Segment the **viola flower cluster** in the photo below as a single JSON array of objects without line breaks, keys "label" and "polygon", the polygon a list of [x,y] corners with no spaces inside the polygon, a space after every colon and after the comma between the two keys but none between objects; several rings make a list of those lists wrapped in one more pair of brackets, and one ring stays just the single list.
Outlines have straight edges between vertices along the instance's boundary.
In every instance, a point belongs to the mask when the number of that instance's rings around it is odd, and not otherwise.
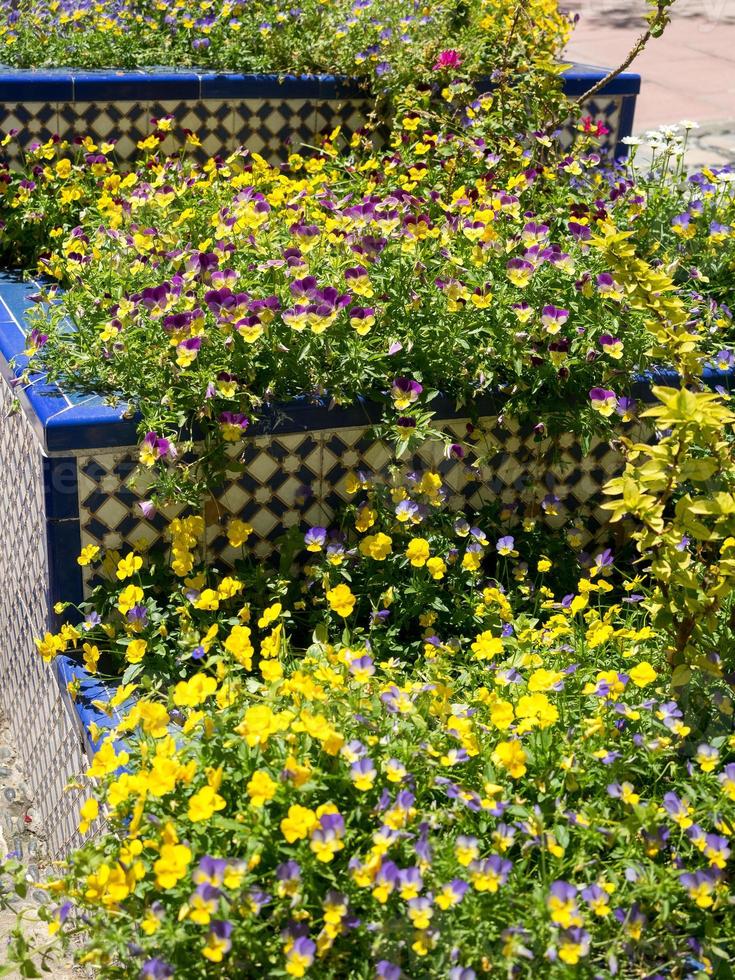
[{"label": "viola flower cluster", "polygon": [[306,0],[295,6],[273,0],[212,2],[129,0],[103,4],[80,0],[58,0],[40,7],[25,1],[4,0],[0,7],[0,49],[3,63],[26,67],[134,68],[165,65],[183,65],[241,72],[333,73],[367,79],[375,91],[401,91],[401,86],[435,80],[442,84],[470,75],[489,75],[510,41],[514,42],[512,58],[505,50],[505,67],[526,72],[543,69],[547,84],[553,84],[552,60],[561,52],[571,21],[559,11],[556,0],[529,0],[522,19],[514,18],[514,7],[505,0],[482,0],[469,6],[452,0],[434,0],[420,5],[410,0]]},{"label": "viola flower cluster", "polygon": [[[71,856],[65,875],[49,883],[51,929],[103,978],[228,976],[479,977],[496,966],[520,976],[615,976],[623,969],[654,977],[678,961],[685,977],[718,975],[734,952],[729,880],[735,812],[735,753],[727,651],[708,656],[707,676],[694,678],[679,701],[672,691],[669,637],[651,624],[658,613],[645,598],[649,583],[617,573],[612,549],[559,557],[553,537],[542,543],[529,516],[513,531],[477,514],[451,513],[441,475],[431,470],[400,475],[397,467],[386,484],[357,471],[346,482],[354,501],[334,528],[313,527],[303,536],[304,571],[286,581],[247,558],[250,525],[232,519],[225,534],[244,557],[228,575],[217,574],[204,560],[202,518],[187,515],[171,523],[167,559],[144,553],[104,554],[91,545],[78,558],[107,579],[75,621],[37,643],[44,659],[75,652],[93,675],[111,662],[123,678],[106,711],[125,714],[114,733],[97,726],[90,733],[100,746],[87,773],[97,788],[81,808],[79,831],[96,835]],[[403,378],[392,394],[408,408],[421,393]],[[568,543],[579,552],[578,528],[571,527]]]},{"label": "viola flower cluster", "polygon": [[[359,76],[392,101],[393,127],[380,145],[373,132],[358,132],[346,149],[337,130],[277,167],[243,150],[199,164],[166,154],[173,119],[157,119],[132,168],[117,164],[114,141],[31,144],[23,173],[0,168],[0,248],[4,257],[43,277],[25,355],[63,384],[130,402],[141,413],[140,462],[165,497],[200,505],[200,491],[240,465],[241,443],[293,398],[339,406],[363,397],[385,406],[377,434],[393,436],[399,451],[381,479],[360,470],[345,476],[351,502],[332,525],[290,530],[278,570],[264,568],[250,553],[251,525],[235,517],[221,527],[237,559],[225,572],[207,560],[205,520],[192,508],[170,523],[165,548],[103,552],[89,544],[77,558],[99,584],[62,627],[36,640],[44,662],[66,653],[117,684],[98,724],[78,830],[89,838],[48,883],[50,928],[100,980],[292,977],[473,980],[477,977],[725,976],[735,956],[730,876],[735,825],[735,745],[730,654],[732,557],[727,409],[691,391],[704,369],[733,367],[734,180],[728,167],[684,175],[679,132],[659,133],[651,172],[605,161],[596,148],[603,123],[584,119],[572,151],[549,129],[561,106],[553,61],[567,32],[554,0],[453,2],[305,0],[301,3],[55,0],[46,6],[0,0],[0,51],[18,66],[44,62],[123,67],[170,63],[280,72],[327,71]],[[611,547],[590,544],[580,519],[550,534],[541,520],[562,510],[546,473],[528,492],[528,505],[457,511],[438,469],[418,469],[406,452],[427,438],[438,393],[478,414],[525,417],[540,442],[549,432],[596,433],[655,417],[668,437],[628,451],[640,464],[608,487],[614,522],[636,516],[655,530],[680,521],[686,533],[648,539],[639,576],[621,572]],[[645,415],[633,394],[633,376],[654,364],[677,367],[686,384]],[[444,454],[470,474],[481,441],[474,420]],[[674,645],[698,618],[701,656],[683,663]],[[67,687],[72,698],[85,696],[78,678]],[[488,93],[474,83],[492,69]],[[156,497],[139,505],[152,518]]]},{"label": "viola flower cluster", "polygon": [[[437,391],[469,405],[485,394],[499,395],[510,413],[585,431],[635,419],[636,405],[629,395],[632,374],[661,356],[648,313],[662,291],[689,310],[692,293],[649,264],[647,279],[636,278],[629,263],[616,264],[618,238],[635,255],[637,229],[648,220],[638,188],[600,170],[600,156],[583,140],[576,155],[549,156],[551,137],[535,136],[527,147],[511,139],[502,155],[489,151],[484,135],[493,118],[492,100],[478,99],[463,135],[432,128],[418,110],[402,117],[383,160],[357,154],[349,166],[328,142],[319,156],[292,155],[287,166],[273,167],[243,151],[201,166],[165,157],[167,130],[162,121],[142,167],[124,175],[114,164],[114,148],[83,140],[82,152],[52,141],[30,151],[32,179],[0,172],[0,235],[10,251],[35,233],[47,248],[30,247],[40,271],[65,287],[43,291],[29,351],[55,377],[68,385],[128,399],[143,413],[141,460],[162,478],[185,462],[188,445],[179,445],[182,417],[208,441],[207,458],[225,468],[239,441],[263,412],[296,396],[350,403],[358,396],[393,404],[386,418],[399,439],[415,426],[424,436],[428,404]],[[727,305],[696,300],[695,310],[713,355],[728,351],[731,320]],[[85,160],[91,155],[101,162],[95,175]]]},{"label": "viola flower cluster", "polygon": [[[185,567],[199,529],[189,524],[175,529],[182,590],[159,602],[144,575],[145,556],[107,556],[108,599],[57,642],[129,646],[138,639],[161,647],[142,656],[148,673],[123,684],[112,701],[126,716],[115,733],[95,732],[102,742],[88,773],[97,788],[80,813],[82,830],[97,829],[104,808],[107,825],[72,856],[62,877],[48,883],[51,928],[65,940],[81,942],[75,955],[102,978],[293,977],[473,978],[497,968],[518,976],[616,976],[622,969],[653,977],[675,960],[686,977],[717,975],[729,958],[733,919],[728,885],[735,820],[735,740],[730,733],[724,685],[707,728],[671,695],[665,649],[640,606],[639,582],[616,579],[609,550],[590,560],[566,595],[555,593],[553,560],[544,557],[516,576],[525,554],[521,535],[493,537],[452,517],[451,532],[439,516],[441,484],[431,476],[392,501],[364,485],[350,516],[352,543],[315,527],[304,540],[312,561],[294,594],[247,585],[245,572],[219,577]],[[177,663],[180,680],[156,684],[155,655]],[[406,499],[418,503],[409,521],[397,514]]]},{"label": "viola flower cluster", "polygon": [[[91,598],[77,610],[74,622],[36,642],[46,663],[62,652],[78,656],[91,674],[110,671],[127,683],[143,675],[158,685],[174,682],[205,659],[219,633],[222,615],[237,626],[227,650],[249,669],[256,661],[256,637],[263,631],[261,648],[274,651],[267,662],[260,661],[259,671],[273,680],[279,668],[276,659],[285,617],[295,636],[308,636],[324,616],[358,617],[369,625],[372,646],[388,652],[397,638],[418,658],[435,655],[449,610],[441,597],[448,591],[455,597],[451,610],[452,628],[456,628],[461,612],[469,623],[477,616],[476,583],[491,570],[503,586],[483,593],[487,602],[496,602],[501,621],[508,620],[510,607],[503,590],[513,589],[530,607],[550,595],[546,583],[551,567],[567,568],[567,576],[556,575],[557,585],[571,586],[575,570],[608,576],[613,561],[609,549],[593,556],[582,549],[590,534],[578,515],[553,531],[541,518],[559,503],[552,493],[539,502],[528,498],[525,517],[516,503],[474,514],[475,524],[453,509],[450,489],[435,470],[401,472],[398,467],[387,480],[361,471],[349,473],[345,486],[353,501],[332,527],[309,527],[290,553],[300,571],[287,579],[253,561],[251,524],[233,517],[223,526],[233,573],[215,581],[205,539],[205,521],[199,516],[178,517],[169,524],[166,543],[149,550],[144,542],[127,553],[87,545],[76,560],[91,573]],[[175,608],[181,617],[182,643],[174,659],[162,624]],[[404,631],[418,620],[425,629],[424,636],[408,642]],[[265,594],[279,595],[279,603],[257,612]],[[75,681],[70,693],[76,698],[79,688]],[[368,661],[354,669],[372,669]]]}]

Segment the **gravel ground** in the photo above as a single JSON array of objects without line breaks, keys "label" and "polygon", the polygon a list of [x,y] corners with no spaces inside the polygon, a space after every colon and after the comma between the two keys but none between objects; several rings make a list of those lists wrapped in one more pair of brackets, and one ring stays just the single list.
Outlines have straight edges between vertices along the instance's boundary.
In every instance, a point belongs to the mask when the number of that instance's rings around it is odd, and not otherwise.
[{"label": "gravel ground", "polygon": [[[28,815],[32,810],[32,803],[24,775],[18,764],[7,726],[0,716],[0,858],[14,856],[25,864],[33,881],[43,880],[44,875],[51,872],[45,860],[42,840],[31,832],[32,821],[28,822]],[[24,931],[30,942],[39,944],[44,950],[50,943],[46,924],[37,920],[38,903],[45,899],[45,893],[31,885],[26,900],[16,899],[15,907],[18,912],[22,912],[25,925]],[[47,971],[44,975],[56,980],[79,980],[86,975],[72,966],[67,957],[53,949],[46,962]],[[0,910],[0,966],[4,962],[6,946],[17,923],[16,912]],[[6,976],[15,980],[21,975],[14,971]]]}]

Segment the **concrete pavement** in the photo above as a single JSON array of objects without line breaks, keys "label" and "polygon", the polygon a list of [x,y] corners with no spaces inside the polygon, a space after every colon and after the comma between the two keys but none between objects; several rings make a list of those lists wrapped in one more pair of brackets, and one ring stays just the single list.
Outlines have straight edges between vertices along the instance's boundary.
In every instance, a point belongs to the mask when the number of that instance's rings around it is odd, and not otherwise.
[{"label": "concrete pavement", "polygon": [[[636,110],[635,133],[687,119],[697,121],[701,128],[694,132],[687,156],[688,166],[719,165],[735,161],[735,0],[676,0],[671,11],[671,22],[661,38],[652,39],[631,68],[642,75],[643,83]],[[643,0],[567,0],[560,5],[579,18],[565,55],[571,60],[606,67],[614,67],[621,63],[645,27],[643,15],[647,6]]]}]

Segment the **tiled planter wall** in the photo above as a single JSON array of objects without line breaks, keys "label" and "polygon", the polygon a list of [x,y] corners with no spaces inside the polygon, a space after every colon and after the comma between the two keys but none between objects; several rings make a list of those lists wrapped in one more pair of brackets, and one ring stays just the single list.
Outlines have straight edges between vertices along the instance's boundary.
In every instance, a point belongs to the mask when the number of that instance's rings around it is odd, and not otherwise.
[{"label": "tiled planter wall", "polygon": [[[54,622],[53,605],[59,600],[80,601],[86,586],[76,558],[84,544],[97,543],[108,549],[161,540],[176,508],[146,521],[135,504],[145,497],[145,485],[136,481],[135,425],[95,396],[71,396],[37,376],[26,387],[15,384],[24,367],[27,297],[36,287],[8,274],[0,277],[0,509],[4,534],[0,538],[0,679],[2,703],[22,748],[52,853],[58,856],[74,843],[79,791],[66,795],[62,789],[86,767],[86,753],[92,749],[87,732],[89,719],[105,723],[92,702],[106,693],[89,677],[74,704],[65,690],[68,681],[84,672],[66,658],[59,658],[52,669],[43,664],[32,642]],[[252,548],[257,557],[268,559],[284,529],[329,524],[340,504],[350,499],[345,489],[347,474],[359,470],[382,475],[392,458],[389,448],[368,434],[375,411],[367,405],[331,411],[321,407],[291,404],[265,418],[238,450],[248,467],[245,476],[223,488],[205,510],[208,554],[226,564],[232,556],[223,529],[234,515],[253,525]],[[572,436],[562,438],[552,467],[542,456],[549,443],[537,440],[531,430],[498,421],[498,407],[491,404],[481,408],[476,451],[489,457],[480,472],[470,470],[471,457],[461,462],[445,459],[439,446],[429,444],[410,462],[411,468],[440,470],[451,492],[450,505],[479,507],[498,498],[513,504],[528,483],[545,480],[537,499],[550,490],[560,498],[559,515],[548,520],[559,525],[571,513],[583,515],[593,531],[606,520],[600,507],[600,488],[619,465],[619,457],[604,443],[595,444],[585,456]],[[468,420],[447,404],[439,416],[448,430],[463,439]]]},{"label": "tiled planter wall", "polygon": [[[0,151],[11,165],[19,163],[19,147],[45,141],[54,135],[69,140],[87,133],[100,142],[116,138],[117,159],[130,160],[138,153],[136,145],[156,128],[150,119],[173,115],[178,125],[164,145],[166,152],[175,152],[183,141],[182,128],[192,130],[201,142],[200,157],[227,153],[242,145],[276,163],[304,144],[314,145],[320,135],[339,125],[347,139],[364,124],[374,105],[368,92],[353,80],[326,76],[241,75],[188,71],[128,72],[44,71],[0,69],[0,133],[18,129],[18,139]],[[640,87],[640,76],[626,72],[606,87],[595,99],[581,107],[580,114],[603,120],[611,131],[603,145],[620,153],[626,149],[619,141],[631,133],[636,96]],[[572,96],[581,95],[606,74],[602,69],[576,66],[563,73],[565,91]],[[575,128],[570,122],[565,132],[566,142],[571,143]]]},{"label": "tiled planter wall", "polygon": [[0,471],[3,475],[0,488],[0,525],[2,532],[0,550],[0,635],[3,653],[0,657],[0,704],[12,731],[28,781],[38,818],[49,837],[49,847],[55,857],[73,837],[79,793],[64,792],[66,784],[83,769],[84,757],[79,729],[70,711],[68,701],[36,651],[33,638],[43,633],[48,619],[49,586],[44,487],[44,459],[30,423],[22,411],[13,411],[13,393],[8,385],[0,381]]},{"label": "tiled planter wall", "polygon": [[[33,414],[20,408],[16,390],[9,383],[8,361],[0,354],[0,571],[0,707],[10,725],[34,802],[32,829],[45,837],[50,857],[60,857],[79,841],[77,818],[83,791],[73,784],[87,766],[92,747],[85,722],[92,718],[107,725],[115,723],[96,712],[93,700],[110,700],[105,688],[67,658],[59,658],[53,670],[43,663],[33,641],[51,624],[54,589],[63,588],[60,583],[52,588],[52,567],[65,552],[67,523],[54,517],[55,484],[63,496],[63,481],[54,478],[54,464],[41,448]],[[17,344],[18,336],[8,332],[8,308],[0,292],[0,334],[6,343]],[[76,677],[82,681],[77,703],[73,703],[65,685]]]},{"label": "tiled planter wall", "polygon": [[[0,698],[22,750],[52,854],[60,856],[75,842],[79,790],[66,795],[63,788],[86,767],[86,755],[94,749],[88,734],[90,719],[103,726],[115,723],[96,710],[94,700],[109,700],[109,692],[70,658],[57,658],[52,669],[43,664],[32,642],[54,622],[53,603],[82,600],[87,584],[75,559],[86,543],[123,549],[144,539],[150,546],[165,538],[166,526],[177,510],[145,519],[135,503],[145,497],[145,485],[136,481],[135,424],[94,396],[71,396],[36,375],[23,387],[15,383],[25,367],[25,310],[35,286],[0,274],[0,584]],[[249,542],[255,555],[265,560],[276,551],[278,538],[288,527],[328,526],[342,503],[351,499],[346,491],[347,475],[360,469],[379,477],[393,459],[390,449],[370,434],[371,423],[381,412],[367,403],[346,410],[290,404],[266,416],[237,450],[247,467],[245,474],[220,490],[204,511],[208,557],[224,567],[232,557],[223,528],[232,516],[248,521],[255,530]],[[549,492],[560,498],[556,515],[543,517],[554,528],[576,515],[586,527],[586,537],[604,541],[608,533],[600,488],[620,469],[620,458],[607,442],[596,441],[585,454],[572,434],[562,436],[553,444],[553,460],[549,460],[550,441],[537,439],[532,430],[498,418],[498,402],[477,404],[476,450],[487,462],[472,470],[473,455],[460,462],[447,459],[437,444],[427,445],[406,464],[412,469],[440,471],[454,508],[495,502],[537,504]],[[468,419],[437,400],[432,404],[445,429],[464,440]],[[635,382],[632,393],[639,399],[650,399],[650,382]],[[73,704],[65,687],[75,677],[82,680],[81,692]],[[733,380],[713,371],[704,378],[711,387]],[[661,374],[656,383],[677,384],[675,376]]]},{"label": "tiled planter wall", "polygon": [[[61,857],[78,842],[77,817],[82,790],[74,785],[94,748],[88,733],[90,720],[111,724],[94,706],[94,700],[109,700],[109,692],[68,658],[58,658],[52,669],[43,664],[32,641],[54,622],[53,603],[83,598],[85,583],[75,557],[86,543],[112,547],[160,539],[175,510],[146,521],[133,505],[145,496],[145,487],[135,480],[135,425],[96,398],[65,393],[37,378],[23,390],[13,383],[22,371],[28,286],[9,276],[0,277],[0,661],[0,704],[12,727],[36,804],[35,812],[52,857]],[[152,118],[170,115],[200,138],[202,155],[224,154],[243,144],[275,162],[339,124],[348,138],[366,119],[373,105],[367,93],[350,80],[173,72],[145,73],[0,71],[0,132],[18,129],[18,141],[1,150],[10,166],[21,162],[15,148],[58,135],[66,140],[89,133],[99,141],[116,139],[118,159],[133,159],[137,143],[153,130]],[[366,406],[332,412],[324,408],[294,405],[263,420],[242,449],[248,472],[241,480],[224,488],[206,511],[208,553],[226,562],[231,557],[222,527],[230,516],[239,516],[254,525],[254,553],[267,559],[284,528],[328,523],[346,495],[345,478],[354,469],[380,474],[391,458],[388,448],[369,436],[370,410]],[[489,455],[489,464],[477,476],[466,464],[446,461],[436,446],[428,446],[412,462],[415,468],[441,469],[455,507],[498,499],[513,503],[525,483],[545,474],[548,489],[561,498],[559,522],[570,512],[584,514],[592,528],[604,521],[598,491],[620,462],[606,444],[596,444],[585,457],[572,438],[562,439],[552,470],[541,460],[545,447],[529,432],[499,421],[491,403],[483,408],[477,452]],[[622,152],[621,138],[630,133],[640,77],[626,73],[580,113],[604,120],[611,131],[607,147]],[[580,95],[602,76],[601,70],[576,67],[565,73],[565,87],[569,95]],[[464,435],[467,421],[446,406],[444,425],[458,436]],[[81,680],[80,692],[73,702],[66,684]],[[172,134],[164,149],[174,152],[176,138]],[[570,144],[575,131],[570,123],[565,136]]]}]

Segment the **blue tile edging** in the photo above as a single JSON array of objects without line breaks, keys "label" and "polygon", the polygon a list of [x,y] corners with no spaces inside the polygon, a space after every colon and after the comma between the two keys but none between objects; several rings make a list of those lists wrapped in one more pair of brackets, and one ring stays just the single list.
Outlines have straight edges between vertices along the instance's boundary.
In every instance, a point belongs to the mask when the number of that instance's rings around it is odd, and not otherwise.
[{"label": "blue tile edging", "polygon": [[[323,135],[339,127],[346,142],[366,126],[376,103],[366,80],[334,75],[254,74],[166,68],[130,71],[44,70],[0,68],[0,133],[13,132],[16,138],[0,151],[0,159],[11,168],[24,167],[26,150],[51,139],[78,141],[85,135],[97,142],[112,142],[119,163],[137,161],[141,143],[157,131],[157,120],[164,115],[175,121],[166,138],[165,153],[185,148],[197,160],[223,156],[243,146],[275,165],[283,164],[291,152],[317,147]],[[621,140],[631,132],[633,107],[640,87],[640,76],[625,72],[608,83],[596,97],[578,106],[578,116],[589,115],[607,125],[609,134],[600,141],[600,152],[624,155],[628,150]],[[578,98],[608,75],[605,69],[571,65],[560,72],[565,93]],[[561,126],[560,137],[565,146],[573,142],[578,132],[576,119],[569,119]],[[375,146],[382,144],[385,134],[381,126],[371,132]],[[477,79],[477,92],[493,90],[490,79]],[[188,130],[194,136],[193,145],[188,145],[185,135]]]},{"label": "blue tile edging", "polygon": [[[294,99],[339,100],[358,98],[370,91],[366,82],[346,76],[327,74],[250,73],[218,72],[210,70],[162,68],[145,70],[21,69],[0,65],[0,90],[3,102],[44,102],[166,100],[199,101],[205,99]],[[570,96],[582,95],[607,74],[607,69],[574,64],[562,72],[564,92]],[[603,95],[638,95],[642,78],[636,73],[624,71],[603,88]],[[480,79],[479,87],[491,87],[489,81]]]},{"label": "blue tile edging", "polygon": [[[563,72],[564,86],[564,94],[574,97],[583,95],[610,72],[606,69],[590,65],[573,64]],[[601,91],[601,95],[639,95],[641,86],[641,77],[639,73],[626,71],[619,74],[609,82],[605,86]]]},{"label": "blue tile edging", "polygon": [[331,75],[301,75],[270,73],[239,73],[192,69],[177,70],[166,67],[144,70],[18,69],[0,65],[0,91],[4,102],[59,102],[165,100],[199,101],[205,99],[239,98],[284,99],[340,99],[357,97],[367,90],[355,80]]},{"label": "blue tile edging", "polygon": [[[119,707],[110,709],[110,714],[103,710],[101,706],[109,703],[118,690],[119,682],[106,679],[91,674],[74,658],[64,655],[58,655],[53,662],[53,669],[67,706],[71,712],[83,737],[85,751],[90,758],[94,755],[111,730],[117,726],[134,702],[129,700]],[[68,685],[74,685],[77,689],[76,696],[72,697]],[[114,741],[119,752],[125,745],[118,740]]]}]

